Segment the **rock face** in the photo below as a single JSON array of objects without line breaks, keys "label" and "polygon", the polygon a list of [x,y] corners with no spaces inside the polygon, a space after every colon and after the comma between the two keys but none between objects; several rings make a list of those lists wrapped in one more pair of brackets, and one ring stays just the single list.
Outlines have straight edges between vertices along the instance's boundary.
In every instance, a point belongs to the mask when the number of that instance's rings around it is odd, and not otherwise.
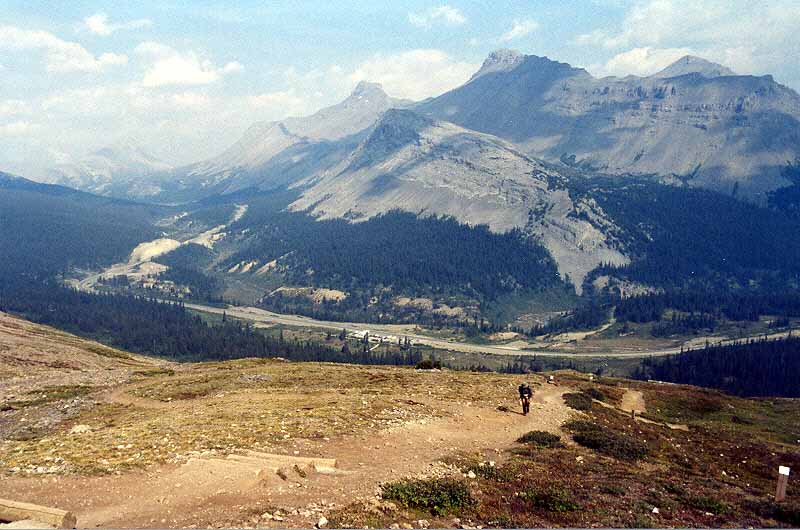
[{"label": "rock face", "polygon": [[560,273],[580,288],[585,275],[600,263],[628,263],[626,258],[605,229],[611,224],[597,204],[590,202],[574,203],[566,190],[567,180],[556,171],[523,154],[510,144],[496,137],[464,129],[451,123],[429,119],[409,110],[394,109],[387,111],[368,136],[348,158],[319,177],[297,185],[308,186],[291,208],[300,211],[307,210],[322,219],[346,218],[356,222],[396,208],[422,215],[447,215],[472,225],[485,224],[493,231],[502,232],[517,228],[523,229],[541,240],[556,260]]},{"label": "rock face", "polygon": [[470,79],[471,81],[483,75],[495,72],[506,72],[514,69],[525,59],[524,55],[516,51],[507,49],[501,49],[491,53],[484,62],[481,67]]},{"label": "rock face", "polygon": [[513,142],[526,154],[612,173],[654,174],[669,180],[731,193],[736,185],[738,193],[752,197],[788,184],[781,174],[786,166],[800,157],[800,95],[769,77],[738,76],[726,68],[689,55],[651,77],[595,78],[584,70],[538,56],[519,56],[506,52],[495,52],[468,83],[414,108],[428,117],[452,122],[473,130],[489,133]]},{"label": "rock face", "polygon": [[372,126],[383,112],[394,106],[401,106],[407,103],[388,97],[379,84],[360,82],[348,98],[336,105],[325,108],[310,116],[289,118],[275,122],[260,122],[251,126],[236,144],[215,158],[175,171],[184,180],[183,187],[204,189],[214,193],[228,193],[249,187],[267,189],[287,184],[325,169],[338,162],[347,155],[363,136],[365,130]]},{"label": "rock face", "polygon": [[171,166],[149,154],[133,142],[122,142],[99,150],[78,161],[62,163],[51,169],[47,179],[49,183],[66,186],[99,195],[132,198],[145,198],[159,193],[161,189],[157,176],[169,171]]}]

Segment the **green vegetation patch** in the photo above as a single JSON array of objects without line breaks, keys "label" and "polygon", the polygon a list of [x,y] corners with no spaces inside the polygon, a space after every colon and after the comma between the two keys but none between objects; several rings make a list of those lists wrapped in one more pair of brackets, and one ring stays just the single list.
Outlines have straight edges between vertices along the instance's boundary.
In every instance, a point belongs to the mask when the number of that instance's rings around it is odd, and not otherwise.
[{"label": "green vegetation patch", "polygon": [[519,496],[528,505],[534,508],[546,510],[552,512],[569,512],[578,510],[580,507],[578,503],[573,500],[571,494],[564,488],[551,487],[546,489],[531,489],[521,492]]},{"label": "green vegetation patch", "polygon": [[29,399],[8,402],[2,406],[2,410],[18,410],[24,408],[37,406],[58,401],[76,398],[86,395],[95,389],[95,387],[82,385],[67,385],[63,386],[48,386],[41,390],[30,391],[26,395]]},{"label": "green vegetation patch", "polygon": [[175,372],[173,369],[161,368],[154,368],[156,369],[134,371],[133,374],[134,376],[145,377],[174,376]]},{"label": "green vegetation patch", "polygon": [[436,515],[447,515],[456,514],[473,505],[474,501],[470,494],[467,484],[462,481],[448,478],[420,480],[405,480],[381,485],[382,495],[384,499],[395,501],[408,508],[427,510]]},{"label": "green vegetation patch", "polygon": [[583,393],[592,399],[600,401],[605,402],[607,398],[603,392],[596,388],[591,387],[584,390]]},{"label": "green vegetation patch", "polygon": [[513,481],[517,476],[517,474],[513,468],[508,466],[498,466],[488,462],[479,462],[466,467],[465,472],[469,472],[471,471],[478,477],[499,482],[505,483]]},{"label": "green vegetation patch", "polygon": [[577,410],[586,411],[591,410],[592,406],[592,398],[585,393],[581,392],[582,393],[568,393],[563,395],[564,402],[570,407]]},{"label": "green vegetation patch", "polygon": [[546,448],[559,448],[564,446],[559,435],[543,431],[531,431],[521,437],[516,441],[519,443],[531,445]]},{"label": "green vegetation patch", "polygon": [[768,500],[752,500],[745,503],[745,507],[751,510],[759,515],[793,527],[800,527],[800,501],[793,501],[789,500],[779,503]]},{"label": "green vegetation patch", "polygon": [[688,495],[683,498],[686,504],[696,509],[716,515],[720,515],[728,512],[730,508],[727,504],[711,496],[694,496]]},{"label": "green vegetation patch", "polygon": [[644,458],[649,452],[647,444],[629,435],[618,433],[590,421],[578,420],[565,423],[565,428],[574,433],[572,438],[580,445],[595,450],[600,453],[622,460],[635,461]]}]

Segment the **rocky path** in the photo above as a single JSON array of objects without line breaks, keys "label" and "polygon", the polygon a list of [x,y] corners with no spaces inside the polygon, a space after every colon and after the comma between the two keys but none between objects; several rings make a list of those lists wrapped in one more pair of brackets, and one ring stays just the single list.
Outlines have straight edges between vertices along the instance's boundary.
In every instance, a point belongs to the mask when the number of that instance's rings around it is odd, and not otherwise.
[{"label": "rocky path", "polygon": [[636,390],[626,389],[618,408],[612,405],[601,401],[594,400],[594,402],[604,407],[628,414],[634,411],[636,420],[645,423],[663,426],[673,430],[689,431],[689,427],[684,424],[678,424],[655,421],[641,416],[641,414],[647,411],[644,397],[642,392]]},{"label": "rocky path", "polygon": [[[480,454],[486,460],[499,460],[519,436],[531,430],[558,432],[571,413],[560,398],[566,389],[552,385],[544,385],[536,391],[530,416],[522,417],[515,402],[509,401],[510,412],[505,412],[468,402],[453,404],[446,417],[418,421],[364,435],[348,436],[317,441],[304,448],[304,454],[287,456],[312,456],[337,459],[336,473],[320,473],[309,467],[282,466],[283,477],[257,460],[215,458],[191,460],[188,464],[163,466],[114,476],[85,477],[75,476],[32,479],[20,478],[7,479],[5,487],[12,487],[16,497],[56,507],[66,507],[76,513],[80,526],[142,527],[229,526],[313,526],[327,511],[353,501],[374,499],[381,482],[412,476],[432,476],[454,472],[439,462],[443,457],[460,453]],[[116,402],[127,399],[113,392],[109,397]]]}]

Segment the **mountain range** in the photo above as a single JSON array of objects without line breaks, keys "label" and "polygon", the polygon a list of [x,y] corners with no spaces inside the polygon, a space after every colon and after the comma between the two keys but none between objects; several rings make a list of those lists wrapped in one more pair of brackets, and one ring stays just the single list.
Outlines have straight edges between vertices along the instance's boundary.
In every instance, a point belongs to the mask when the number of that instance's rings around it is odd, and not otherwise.
[{"label": "mountain range", "polygon": [[800,157],[800,95],[771,78],[737,75],[726,68],[695,57],[685,57],[650,77],[596,78],[584,70],[543,57],[521,55],[508,51],[490,54],[479,72],[466,84],[416,107],[417,112],[512,141],[526,154],[603,173],[653,175],[667,182],[682,183],[729,193],[736,189],[742,196],[754,198],[788,184],[781,172]]},{"label": "mountain range", "polygon": [[[289,190],[288,210],[323,220],[343,219],[357,224],[398,209],[420,216],[448,216],[471,226],[485,225],[496,234],[517,230],[547,250],[560,274],[580,294],[589,275],[599,267],[624,267],[642,258],[651,242],[641,231],[663,234],[681,200],[669,195],[669,209],[657,220],[644,217],[637,225],[629,222],[642,199],[628,193],[644,182],[690,189],[703,189],[763,205],[782,187],[790,185],[800,151],[800,95],[769,77],[742,76],[701,58],[687,56],[650,77],[596,78],[582,69],[541,57],[500,50],[491,54],[465,85],[419,103],[391,98],[378,84],[361,82],[345,100],[309,116],[253,124],[236,144],[214,158],[181,168],[169,168],[134,146],[102,150],[76,165],[61,169],[54,181],[94,193],[158,203],[231,202],[242,194]],[[260,227],[253,224],[259,207],[251,207],[239,226],[254,231],[227,250],[227,255],[240,255]],[[722,201],[713,194],[692,196],[703,206]],[[267,265],[255,252],[243,252],[260,265],[245,268],[254,271]],[[627,213],[613,197],[632,197]]]},{"label": "mountain range", "polygon": [[49,181],[100,194],[174,202],[232,192],[251,187],[266,189],[311,180],[347,159],[384,112],[392,108],[405,108],[438,121],[449,122],[469,130],[497,136],[513,144],[522,153],[561,166],[577,168],[584,172],[651,177],[665,183],[706,188],[764,202],[768,193],[791,183],[785,173],[800,161],[800,95],[767,76],[738,75],[726,67],[692,56],[685,56],[655,75],[595,78],[585,70],[542,57],[500,49],[488,56],[479,70],[465,84],[439,96],[418,103],[390,98],[378,84],[361,82],[345,100],[312,115],[253,124],[238,142],[214,158],[173,170],[134,146],[106,148],[75,164],[55,168]]}]

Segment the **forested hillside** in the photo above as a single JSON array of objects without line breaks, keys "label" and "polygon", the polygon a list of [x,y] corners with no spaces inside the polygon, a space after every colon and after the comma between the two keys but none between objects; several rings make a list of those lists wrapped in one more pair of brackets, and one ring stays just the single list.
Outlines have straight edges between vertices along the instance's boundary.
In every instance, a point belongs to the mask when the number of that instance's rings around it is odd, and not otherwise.
[{"label": "forested hillside", "polygon": [[80,292],[48,282],[18,282],[14,284],[0,282],[0,311],[16,314],[34,322],[48,325],[122,349],[180,361],[228,360],[249,357],[281,357],[298,361],[321,361],[363,364],[384,364],[401,365],[416,364],[423,359],[419,352],[409,351],[386,355],[370,353],[366,351],[343,351],[318,343],[291,341],[270,337],[238,322],[226,321],[217,325],[209,325],[199,317],[191,314],[180,304],[160,302],[132,296],[96,295]]},{"label": "forested hillside", "polygon": [[110,264],[125,257],[140,242],[157,237],[158,232],[151,226],[158,212],[164,211],[162,207],[149,206],[118,200],[103,198],[61,187],[41,184],[0,174],[0,254],[2,261],[0,276],[7,278],[18,275],[46,277],[73,267],[97,267]]},{"label": "forested hillside", "polygon": [[351,223],[344,220],[318,221],[301,213],[284,212],[270,205],[263,207],[257,203],[251,206],[252,212],[231,228],[236,229],[251,228],[253,235],[243,249],[227,260],[229,265],[255,259],[262,263],[281,258],[290,271],[289,278],[292,282],[347,289],[383,285],[411,291],[422,289],[461,289],[491,299],[501,294],[521,289],[536,290],[561,284],[555,265],[545,249],[534,240],[517,231],[501,234],[491,233],[486,226],[469,227],[450,218],[434,217],[418,217],[410,213],[395,211],[361,222]]},{"label": "forested hillside", "polygon": [[777,280],[778,285],[797,279],[800,272],[800,241],[796,236],[800,231],[800,221],[777,210],[759,207],[722,194],[696,189],[675,187],[642,182],[628,182],[624,184],[610,182],[593,187],[590,193],[622,230],[619,235],[633,261],[625,267],[601,267],[592,275],[612,274],[649,285],[661,287],[701,286],[714,283],[726,286],[746,285],[751,279],[762,283]]},{"label": "forested hillside", "polygon": [[621,322],[627,321],[641,323],[660,320],[668,308],[683,312],[697,312],[735,320],[757,321],[761,316],[768,315],[787,317],[800,317],[800,294],[796,291],[770,291],[762,288],[757,290],[749,289],[741,289],[693,290],[685,289],[639,295],[616,301],[615,317]]},{"label": "forested hillside", "polygon": [[749,341],[726,345],[717,345],[683,352],[675,356],[644,360],[641,367],[637,370],[636,377],[708,387],[718,388],[732,394],[743,396],[769,396],[800,397],[800,385],[797,378],[800,373],[800,338],[789,337],[782,339]]}]

